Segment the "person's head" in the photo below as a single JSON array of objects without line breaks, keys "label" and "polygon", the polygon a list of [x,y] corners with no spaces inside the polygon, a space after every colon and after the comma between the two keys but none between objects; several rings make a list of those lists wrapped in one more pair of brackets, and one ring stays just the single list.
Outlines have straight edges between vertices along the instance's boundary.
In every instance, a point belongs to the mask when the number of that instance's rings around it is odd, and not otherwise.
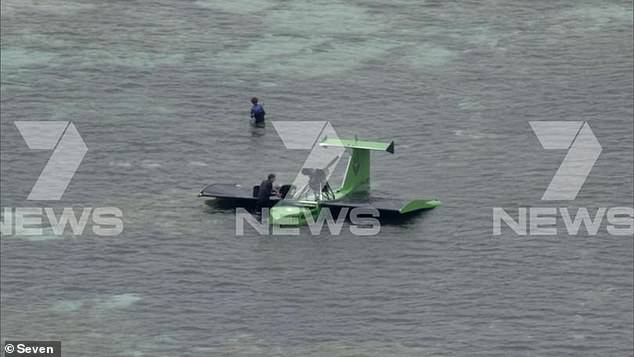
[{"label": "person's head", "polygon": [[251,99],[251,103],[255,105],[255,104],[259,103],[257,102],[259,101],[257,97],[252,97]]},{"label": "person's head", "polygon": [[274,182],[276,178],[275,174],[272,174],[272,173],[268,175],[268,180],[272,182]]}]

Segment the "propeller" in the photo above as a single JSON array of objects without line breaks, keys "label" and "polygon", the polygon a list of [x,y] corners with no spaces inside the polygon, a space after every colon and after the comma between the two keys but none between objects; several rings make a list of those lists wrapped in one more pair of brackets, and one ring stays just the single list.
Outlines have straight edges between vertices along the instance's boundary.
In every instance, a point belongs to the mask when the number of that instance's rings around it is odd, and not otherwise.
[{"label": "propeller", "polygon": [[316,175],[323,176],[325,181],[328,175],[330,167],[336,163],[339,158],[339,156],[337,156],[331,160],[324,168],[303,168],[301,172],[305,175],[310,177],[311,178]]},{"label": "propeller", "polygon": [[336,163],[340,156],[336,156],[323,168],[303,168],[301,172],[304,175],[308,176],[309,180],[308,185],[300,192],[303,194],[309,186],[314,192],[320,192],[328,185],[327,180],[329,173],[330,167]]}]

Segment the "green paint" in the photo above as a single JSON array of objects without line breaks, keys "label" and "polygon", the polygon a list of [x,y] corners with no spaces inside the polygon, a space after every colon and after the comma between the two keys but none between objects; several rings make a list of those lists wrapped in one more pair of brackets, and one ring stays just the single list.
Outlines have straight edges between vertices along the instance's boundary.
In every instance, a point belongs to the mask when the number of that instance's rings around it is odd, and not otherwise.
[{"label": "green paint", "polygon": [[425,200],[417,199],[411,201],[406,204],[399,210],[401,214],[404,214],[414,212],[418,210],[427,209],[431,209],[437,207],[441,205],[441,201],[433,199],[434,200]]},{"label": "green paint", "polygon": [[370,189],[370,151],[366,149],[353,149],[348,165],[342,187],[336,191],[335,197],[341,198],[353,193],[369,193]]},{"label": "green paint", "polygon": [[328,147],[340,147],[356,149],[361,149],[381,151],[386,151],[394,154],[394,141],[388,143],[368,141],[360,140],[356,139],[329,139],[327,138],[321,142],[319,146]]},{"label": "green paint", "polygon": [[[348,163],[344,180],[342,186],[334,191],[336,200],[344,199],[351,195],[359,195],[370,194],[370,174],[371,160],[370,151],[383,151],[394,153],[394,142],[385,143],[381,142],[365,141],[356,139],[326,139],[319,144],[324,147],[341,147],[353,149]],[[306,224],[306,215],[310,215],[316,220],[321,210],[321,203],[317,201],[283,201],[270,209],[269,214],[269,223],[284,226],[298,226]],[[402,215],[424,209],[431,209],[439,206],[441,202],[435,199],[429,200],[417,199],[408,202],[398,210]]]}]

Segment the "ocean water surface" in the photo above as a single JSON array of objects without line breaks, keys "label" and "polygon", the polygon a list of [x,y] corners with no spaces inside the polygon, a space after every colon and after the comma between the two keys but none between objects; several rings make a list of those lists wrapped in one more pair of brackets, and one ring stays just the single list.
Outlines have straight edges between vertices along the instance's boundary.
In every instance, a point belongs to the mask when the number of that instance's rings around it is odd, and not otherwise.
[{"label": "ocean water surface", "polygon": [[[605,222],[597,234],[567,234],[560,220],[556,236],[519,236],[506,228],[499,237],[492,234],[492,209],[500,206],[516,214],[519,207],[541,206],[597,209],[633,205],[633,4],[628,1],[482,1],[354,0],[350,1],[216,0],[179,1],[3,0],[1,6],[1,207],[27,207],[118,207],[123,211],[124,232],[113,238],[91,233],[55,235],[48,227],[41,236],[1,236],[1,339],[61,340],[64,356],[627,356],[633,355],[633,238],[608,234]],[[269,120],[329,121],[341,136],[396,142],[396,154],[373,153],[373,190],[378,194],[405,198],[436,197],[444,202],[441,207],[401,223],[385,225],[377,236],[356,237],[345,226],[340,236],[312,235],[304,228],[299,236],[259,236],[253,229],[237,237],[233,212],[211,208],[195,196],[203,185],[214,182],[258,183],[270,172],[276,172],[280,183],[294,180],[308,152],[287,149],[271,124],[263,131],[253,131],[248,124],[249,98],[261,97]],[[587,121],[604,149],[574,202],[544,202],[540,198],[565,155],[565,150],[544,150],[528,123],[535,120]],[[14,121],[73,121],[89,150],[60,201],[27,201],[27,197],[51,152],[29,150]]]}]

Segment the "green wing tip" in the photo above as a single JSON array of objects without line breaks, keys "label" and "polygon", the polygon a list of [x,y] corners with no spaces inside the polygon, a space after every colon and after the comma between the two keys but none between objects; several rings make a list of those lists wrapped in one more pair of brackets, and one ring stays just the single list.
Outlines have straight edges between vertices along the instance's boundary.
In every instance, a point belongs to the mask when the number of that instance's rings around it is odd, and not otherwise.
[{"label": "green wing tip", "polygon": [[395,144],[394,141],[391,141],[391,142],[386,150],[388,152],[392,154],[394,154],[394,148]]},{"label": "green wing tip", "polygon": [[406,213],[422,210],[431,209],[435,208],[441,205],[441,201],[434,199],[424,200],[426,199],[417,199],[409,202],[399,209],[399,212],[403,214]]}]

